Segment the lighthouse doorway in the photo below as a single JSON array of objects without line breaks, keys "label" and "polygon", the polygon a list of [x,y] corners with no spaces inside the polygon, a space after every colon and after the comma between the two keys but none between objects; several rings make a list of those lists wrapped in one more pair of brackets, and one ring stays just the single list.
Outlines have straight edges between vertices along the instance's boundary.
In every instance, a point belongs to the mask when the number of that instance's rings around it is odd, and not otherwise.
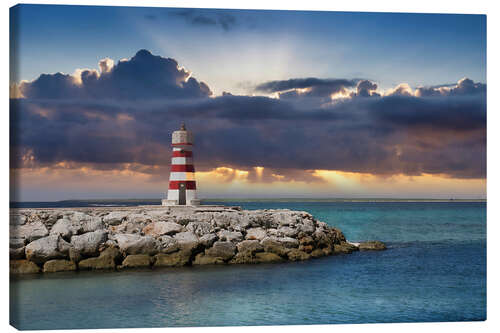
[{"label": "lighthouse doorway", "polygon": [[178,204],[181,205],[186,205],[186,184],[184,183],[180,183],[179,186],[179,199]]}]

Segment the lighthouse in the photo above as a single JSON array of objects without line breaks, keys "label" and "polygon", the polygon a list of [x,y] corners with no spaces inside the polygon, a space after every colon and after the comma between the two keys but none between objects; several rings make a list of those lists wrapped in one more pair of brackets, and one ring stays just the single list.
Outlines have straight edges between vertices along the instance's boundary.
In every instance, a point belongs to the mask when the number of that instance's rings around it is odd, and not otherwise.
[{"label": "lighthouse", "polygon": [[185,124],[183,122],[180,129],[172,133],[172,154],[170,174],[168,194],[167,199],[162,199],[162,205],[166,206],[181,205],[199,205],[200,201],[196,197],[196,185],[192,151],[194,141],[192,132],[186,130]]}]

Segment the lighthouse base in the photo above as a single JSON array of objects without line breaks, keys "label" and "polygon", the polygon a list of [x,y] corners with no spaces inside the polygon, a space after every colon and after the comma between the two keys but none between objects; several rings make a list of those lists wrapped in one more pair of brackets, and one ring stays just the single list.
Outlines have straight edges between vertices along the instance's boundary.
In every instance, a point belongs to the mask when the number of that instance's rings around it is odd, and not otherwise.
[{"label": "lighthouse base", "polygon": [[[179,204],[179,200],[176,200],[162,199],[162,206],[178,206]],[[201,203],[199,199],[197,199],[187,200],[185,206],[197,206],[201,205]]]}]

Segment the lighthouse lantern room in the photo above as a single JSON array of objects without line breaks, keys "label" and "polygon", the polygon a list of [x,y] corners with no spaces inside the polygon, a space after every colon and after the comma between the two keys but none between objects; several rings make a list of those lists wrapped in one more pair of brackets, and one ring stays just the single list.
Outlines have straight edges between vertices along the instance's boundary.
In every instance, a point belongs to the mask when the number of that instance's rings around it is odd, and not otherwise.
[{"label": "lighthouse lantern room", "polygon": [[196,185],[192,151],[194,141],[192,132],[186,130],[185,124],[183,123],[180,129],[172,133],[172,146],[173,150],[172,154],[170,176],[168,194],[167,199],[162,199],[162,205],[166,206],[179,205],[199,205],[200,201],[196,197]]}]

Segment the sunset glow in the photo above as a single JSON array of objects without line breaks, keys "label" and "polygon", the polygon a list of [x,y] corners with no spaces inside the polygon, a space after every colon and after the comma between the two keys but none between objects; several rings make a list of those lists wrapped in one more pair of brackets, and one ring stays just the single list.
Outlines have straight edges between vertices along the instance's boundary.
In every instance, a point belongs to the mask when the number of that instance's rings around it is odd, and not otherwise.
[{"label": "sunset glow", "polygon": [[[205,198],[230,198],[236,195],[242,198],[250,197],[317,198],[321,197],[334,198],[352,197],[357,198],[377,197],[392,198],[427,198],[450,199],[470,198],[477,199],[483,198],[486,191],[486,179],[455,179],[442,175],[425,174],[417,176],[395,175],[384,177],[366,173],[358,173],[324,170],[311,170],[310,172],[316,179],[309,181],[284,180],[285,176],[273,173],[266,181],[261,181],[264,167],[254,167],[256,178],[251,180],[252,171],[235,169],[228,167],[219,167],[210,171],[196,172],[196,179],[200,195]],[[98,198],[135,198],[138,192],[142,197],[155,198],[161,196],[168,184],[168,178],[162,174],[168,175],[168,168],[154,167],[160,174],[154,175],[143,172],[136,166],[131,165],[120,170],[98,170],[88,167],[72,168],[66,163],[62,162],[49,168],[25,169],[15,172],[15,178],[21,189],[21,198],[27,201],[42,200],[48,196],[44,190],[49,187],[56,193],[50,200],[64,199],[60,193],[71,193],[70,198],[89,198],[92,193],[99,192]]]}]

